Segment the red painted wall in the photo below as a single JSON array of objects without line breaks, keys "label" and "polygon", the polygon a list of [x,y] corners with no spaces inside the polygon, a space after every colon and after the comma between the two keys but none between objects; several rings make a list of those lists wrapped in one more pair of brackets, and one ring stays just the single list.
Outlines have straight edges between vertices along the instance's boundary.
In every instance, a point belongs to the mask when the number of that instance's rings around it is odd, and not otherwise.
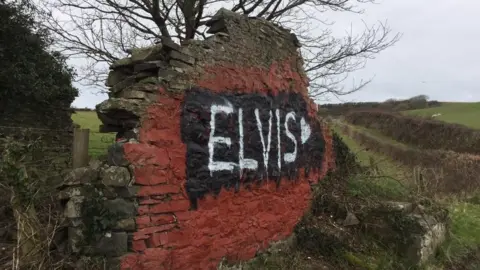
[{"label": "red painted wall", "polygon": [[[147,269],[151,270],[172,269],[215,269],[223,256],[231,260],[246,260],[254,257],[257,251],[267,248],[269,242],[284,239],[291,234],[296,224],[308,208],[311,195],[309,180],[314,182],[323,177],[334,164],[332,142],[329,132],[324,128],[325,154],[322,170],[311,173],[307,179],[301,172],[299,181],[283,181],[278,189],[273,181],[268,181],[262,186],[247,190],[241,189],[238,193],[223,190],[217,198],[209,196],[199,201],[197,210],[189,211],[190,203],[184,189],[186,165],[186,145],[181,141],[180,130],[180,118],[183,96],[179,95],[173,97],[163,94],[156,104],[148,108],[148,117],[142,124],[139,136],[140,143],[126,145],[125,154],[135,167],[135,183],[141,187],[137,194],[139,205],[136,222],[138,230],[134,233],[132,248],[135,252],[124,257],[122,261],[122,269]],[[282,88],[301,93],[307,98],[307,80],[290,69],[295,64],[290,61],[273,64],[269,70],[258,68],[244,68],[232,66],[222,66],[206,67],[204,76],[196,81],[195,85],[215,91],[242,90],[247,93],[256,92],[271,93]],[[316,105],[310,102],[309,113],[314,117],[316,110]]]}]

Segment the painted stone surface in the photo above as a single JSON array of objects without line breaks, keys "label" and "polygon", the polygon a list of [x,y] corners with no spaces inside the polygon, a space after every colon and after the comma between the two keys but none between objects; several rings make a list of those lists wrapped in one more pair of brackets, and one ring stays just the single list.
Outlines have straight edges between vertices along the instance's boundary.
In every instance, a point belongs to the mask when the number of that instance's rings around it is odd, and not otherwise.
[{"label": "painted stone surface", "polygon": [[270,93],[245,94],[239,93],[214,93],[206,89],[195,88],[187,91],[183,105],[181,139],[187,146],[187,173],[186,190],[194,207],[198,198],[202,198],[206,193],[219,194],[223,188],[239,191],[240,185],[261,184],[265,181],[275,181],[278,186],[282,177],[295,181],[299,175],[299,169],[304,169],[307,178],[311,169],[320,169],[324,153],[324,140],[318,122],[310,119],[304,97],[299,94],[290,92],[279,92],[274,95]]},{"label": "painted stone surface", "polygon": [[[267,69],[226,64],[203,67],[206,75],[195,80],[195,86],[178,95],[170,95],[161,87],[158,102],[147,109],[147,114],[139,131],[139,143],[127,143],[124,147],[125,156],[134,166],[135,184],[140,186],[136,195],[139,204],[136,222],[137,229],[132,236],[132,253],[122,257],[122,269],[149,270],[170,269],[214,269],[223,258],[233,261],[253,258],[257,252],[266,249],[271,242],[287,238],[310,205],[311,195],[311,182],[317,183],[335,165],[331,133],[315,119],[316,107],[307,97],[305,79],[292,70],[291,59],[283,62],[274,63]],[[215,113],[212,119],[212,106]]]}]

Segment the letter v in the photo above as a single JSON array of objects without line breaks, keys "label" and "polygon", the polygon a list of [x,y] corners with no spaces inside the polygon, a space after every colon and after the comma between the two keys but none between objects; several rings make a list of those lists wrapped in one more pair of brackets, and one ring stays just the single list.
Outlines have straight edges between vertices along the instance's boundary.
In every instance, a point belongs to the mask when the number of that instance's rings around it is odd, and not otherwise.
[{"label": "letter v", "polygon": [[264,162],[265,172],[268,176],[268,168],[269,154],[271,142],[272,118],[272,112],[270,109],[269,114],[269,128],[267,141],[267,145],[265,145],[265,141],[263,132],[262,123],[260,119],[259,110],[260,109],[255,109],[255,114],[257,122],[257,127],[260,135],[261,141],[263,148],[263,156]]}]

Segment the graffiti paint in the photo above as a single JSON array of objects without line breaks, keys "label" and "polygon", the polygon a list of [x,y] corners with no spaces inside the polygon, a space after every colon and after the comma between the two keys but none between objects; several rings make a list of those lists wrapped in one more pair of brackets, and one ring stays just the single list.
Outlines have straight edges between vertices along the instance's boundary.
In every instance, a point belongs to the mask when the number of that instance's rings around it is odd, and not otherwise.
[{"label": "graffiti paint", "polygon": [[261,183],[266,180],[274,180],[280,183],[280,177],[295,178],[301,168],[307,171],[311,169],[320,169],[324,153],[324,143],[319,123],[310,119],[307,112],[307,107],[303,96],[295,93],[285,93],[281,92],[275,95],[230,93],[216,94],[204,89],[197,88],[187,92],[183,105],[182,120],[182,140],[187,146],[187,174],[186,189],[192,202],[208,193],[218,194],[222,188],[239,190],[240,184]]}]

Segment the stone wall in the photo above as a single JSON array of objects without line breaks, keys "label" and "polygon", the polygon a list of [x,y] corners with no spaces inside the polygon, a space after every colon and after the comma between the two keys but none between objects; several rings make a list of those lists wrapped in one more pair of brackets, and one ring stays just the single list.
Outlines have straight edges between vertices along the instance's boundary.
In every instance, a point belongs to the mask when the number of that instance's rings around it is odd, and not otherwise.
[{"label": "stone wall", "polygon": [[[107,84],[110,88],[110,98],[97,106],[97,112],[103,123],[103,132],[117,132],[117,142],[109,148],[107,164],[74,170],[64,187],[66,214],[70,216],[70,247],[80,252],[114,257],[120,269],[214,269],[223,258],[233,261],[250,259],[259,251],[264,250],[271,242],[287,238],[310,205],[311,185],[324,177],[335,165],[331,136],[328,130],[316,117],[316,106],[307,96],[308,81],[305,75],[296,37],[287,30],[260,19],[250,19],[221,9],[208,24],[212,36],[203,41],[191,41],[181,46],[166,38],[151,48],[134,49],[129,58],[120,60],[112,65]],[[88,230],[84,223],[92,224],[82,211],[89,205],[85,191],[89,188],[101,197],[110,194],[109,199],[99,204],[98,212],[113,214],[102,230]],[[77,249],[85,238],[95,239],[93,249]],[[134,222],[130,228],[120,228],[119,221],[134,218]],[[97,245],[109,246],[114,244],[120,248],[112,252]],[[121,208],[130,209],[134,206],[135,212],[117,214]],[[108,176],[107,184],[104,179],[110,170],[122,176]],[[113,179],[123,179],[128,176],[128,180],[118,182]]]}]

